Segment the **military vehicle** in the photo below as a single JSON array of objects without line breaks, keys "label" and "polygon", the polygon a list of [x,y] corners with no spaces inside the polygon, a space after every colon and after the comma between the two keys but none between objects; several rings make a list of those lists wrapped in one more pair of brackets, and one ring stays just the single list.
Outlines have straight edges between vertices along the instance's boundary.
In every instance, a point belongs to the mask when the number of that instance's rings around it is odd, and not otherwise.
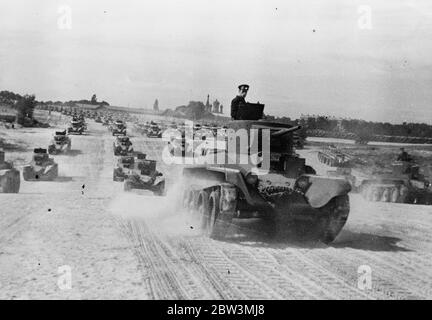
[{"label": "military vehicle", "polygon": [[66,153],[70,151],[71,149],[71,140],[67,135],[66,130],[62,131],[56,131],[53,138],[50,143],[48,147],[48,153],[51,154],[55,154]]},{"label": "military vehicle", "polygon": [[130,191],[133,189],[150,190],[154,195],[161,196],[165,195],[165,180],[162,173],[156,170],[156,160],[149,160],[145,159],[138,162],[134,168],[124,181],[124,191]]},{"label": "military vehicle", "polygon": [[145,135],[147,134],[148,129],[150,125],[147,121],[146,123],[136,123],[134,127],[135,131],[140,134]]},{"label": "military vehicle", "polygon": [[[273,236],[298,236],[304,239],[329,243],[333,241],[346,223],[350,209],[348,196],[351,186],[345,179],[317,176],[313,168],[305,164],[305,159],[299,157],[294,150],[293,132],[301,128],[282,123],[262,120],[264,104],[248,104],[239,108],[239,119],[228,123],[227,127],[237,132],[241,129],[246,131],[249,138],[258,131],[258,157],[244,164],[238,159],[241,155],[248,157],[254,156],[254,151],[251,147],[241,148],[241,139],[236,139],[236,150],[222,150],[225,157],[225,164],[213,164],[195,165],[183,168],[184,186],[183,206],[200,221],[200,225],[205,234],[213,238],[219,238],[224,236],[233,219],[260,218],[267,226]],[[264,157],[268,157],[269,166],[265,165]],[[214,154],[210,152],[207,156],[217,156],[220,151]]]},{"label": "military vehicle", "polygon": [[137,167],[139,163],[146,159],[146,154],[140,153],[134,153],[134,154],[123,156],[118,157],[116,166],[113,170],[113,181],[122,182],[127,178],[129,174],[131,174],[133,169]]},{"label": "military vehicle", "polygon": [[147,130],[147,137],[152,137],[161,138],[162,136],[163,131],[160,126],[156,123],[152,121],[150,124],[149,128]]},{"label": "military vehicle", "polygon": [[110,117],[105,117],[103,120],[102,125],[105,126],[109,126],[111,122],[112,121]]},{"label": "military vehicle", "polygon": [[49,158],[47,151],[47,149],[39,148],[35,148],[33,155],[32,160],[29,165],[24,166],[23,171],[23,177],[25,181],[50,181],[56,179],[58,175],[58,165],[53,158]]},{"label": "military vehicle", "polygon": [[5,162],[5,155],[4,151],[0,150],[0,193],[18,193],[20,186],[20,171],[14,168],[12,162]]},{"label": "military vehicle", "polygon": [[113,136],[120,135],[126,135],[126,126],[123,121],[119,120],[116,120],[113,125],[112,128],[112,134]]},{"label": "military vehicle", "polygon": [[353,161],[353,157],[350,155],[344,152],[335,146],[331,145],[328,147],[323,149],[318,152],[318,159],[320,162],[332,167],[348,167]]},{"label": "military vehicle", "polygon": [[432,192],[431,183],[421,174],[419,165],[411,161],[397,161],[392,164],[391,171],[378,173],[374,174],[372,178],[363,180],[359,187],[359,191],[365,200],[374,201],[400,203],[420,204],[432,205]]},{"label": "military vehicle", "polygon": [[102,118],[100,116],[96,116],[94,120],[96,123],[102,123]]},{"label": "military vehicle", "polygon": [[127,136],[118,136],[114,142],[113,145],[114,155],[117,156],[125,156],[131,154],[133,151],[132,142],[131,142],[129,137]]},{"label": "military vehicle", "polygon": [[67,131],[69,135],[70,134],[77,134],[81,135],[84,133],[85,129],[85,128],[82,121],[77,117],[73,117],[73,118],[70,123],[70,126]]}]

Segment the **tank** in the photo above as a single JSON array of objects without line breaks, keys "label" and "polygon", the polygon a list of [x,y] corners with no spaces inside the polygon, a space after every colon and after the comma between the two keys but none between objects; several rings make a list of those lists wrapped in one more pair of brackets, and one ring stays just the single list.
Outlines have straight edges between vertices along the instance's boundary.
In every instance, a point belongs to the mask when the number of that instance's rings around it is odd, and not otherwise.
[{"label": "tank", "polygon": [[70,134],[76,134],[81,135],[83,134],[85,129],[83,123],[83,121],[77,117],[73,117],[73,118],[70,123],[70,125],[67,131],[69,135]]},{"label": "tank", "polygon": [[[305,159],[298,156],[295,151],[293,133],[301,128],[278,122],[262,120],[263,104],[246,105],[246,110],[240,111],[242,120],[233,121],[227,124],[227,149],[208,153],[206,164],[189,166],[183,169],[184,187],[183,206],[198,220],[204,233],[213,238],[223,238],[233,219],[243,219],[258,218],[267,226],[270,234],[277,236],[294,235],[305,239],[329,243],[333,241],[346,223],[349,212],[349,199],[348,194],[351,189],[349,182],[342,178],[317,176],[315,170],[305,163]],[[250,161],[245,164],[239,160],[241,155],[251,157],[254,153],[253,148],[240,148],[240,139],[236,139],[234,152],[228,147],[233,138],[230,134],[245,132],[249,141],[258,141],[256,164]],[[226,161],[222,164],[210,164],[222,153]],[[268,138],[269,145],[263,142],[264,135]],[[268,159],[268,166],[264,167],[264,159]],[[247,119],[250,110],[251,120]]]},{"label": "tank", "polygon": [[71,140],[68,136],[66,132],[66,130],[62,131],[56,131],[48,147],[48,153],[51,154],[57,154],[66,153],[70,151],[71,149]]},{"label": "tank", "polygon": [[132,171],[138,164],[139,163],[146,159],[146,154],[140,153],[136,153],[136,154],[124,156],[119,156],[117,160],[116,166],[113,170],[113,181],[122,182],[125,180]]},{"label": "tank", "polygon": [[4,151],[0,150],[0,193],[18,193],[20,188],[20,171],[14,168],[12,162],[5,162],[5,155]]},{"label": "tank", "polygon": [[160,125],[152,121],[150,124],[150,125],[147,130],[147,137],[150,137],[161,138],[162,136],[163,131]]},{"label": "tank", "polygon": [[392,164],[390,172],[379,173],[368,179],[364,179],[359,186],[359,191],[364,199],[371,201],[385,202],[402,203],[432,205],[432,192],[431,183],[421,174],[419,165],[411,161],[397,161]]},{"label": "tank", "polygon": [[150,190],[154,195],[161,196],[165,195],[165,179],[162,173],[156,170],[156,160],[151,160],[143,159],[136,164],[128,175],[124,182],[124,191],[130,191],[133,189]]},{"label": "tank", "polygon": [[25,181],[51,181],[56,179],[58,175],[58,165],[53,158],[50,158],[47,152],[47,149],[39,148],[35,148],[34,151],[31,162],[23,168],[23,177]]},{"label": "tank", "polygon": [[112,134],[113,136],[120,135],[126,135],[126,126],[123,121],[119,120],[116,120],[113,125],[111,131],[112,129]]},{"label": "tank", "polygon": [[118,136],[114,142],[113,145],[114,155],[117,156],[123,156],[130,155],[133,151],[132,142],[131,142],[129,137],[127,136]]},{"label": "tank", "polygon": [[348,167],[351,163],[353,159],[350,155],[343,152],[341,150],[334,146],[330,146],[327,148],[325,148],[318,152],[318,159],[320,162],[325,164],[331,167]]}]

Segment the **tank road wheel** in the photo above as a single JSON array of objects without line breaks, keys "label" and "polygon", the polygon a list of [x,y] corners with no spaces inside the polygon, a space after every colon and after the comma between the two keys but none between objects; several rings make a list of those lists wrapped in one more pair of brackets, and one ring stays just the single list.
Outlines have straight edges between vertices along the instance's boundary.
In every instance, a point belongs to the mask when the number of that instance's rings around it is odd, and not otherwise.
[{"label": "tank road wheel", "polygon": [[226,233],[227,227],[226,222],[221,219],[220,212],[220,190],[215,190],[210,194],[209,203],[209,217],[207,233],[208,236],[213,239],[219,239],[224,237]]},{"label": "tank road wheel", "polygon": [[207,191],[201,191],[198,197],[197,208],[201,223],[200,222],[201,228],[201,229],[206,235],[209,225],[209,213],[210,215],[209,208],[209,195]]},{"label": "tank road wheel", "polygon": [[398,203],[399,201],[400,195],[398,187],[394,187],[390,189],[392,190],[391,191],[390,202],[394,203]]},{"label": "tank road wheel", "polygon": [[391,199],[391,188],[389,187],[384,187],[383,190],[381,197],[381,202],[389,202]]},{"label": "tank road wheel", "polygon": [[322,228],[322,233],[319,240],[326,244],[331,243],[335,239],[342,229],[347,221],[350,207],[348,195],[334,197],[328,204],[318,210],[322,211],[323,216],[320,227]]},{"label": "tank road wheel", "polygon": [[405,185],[401,185],[399,192],[399,200],[398,202],[402,203],[406,203],[409,191],[407,187]]}]

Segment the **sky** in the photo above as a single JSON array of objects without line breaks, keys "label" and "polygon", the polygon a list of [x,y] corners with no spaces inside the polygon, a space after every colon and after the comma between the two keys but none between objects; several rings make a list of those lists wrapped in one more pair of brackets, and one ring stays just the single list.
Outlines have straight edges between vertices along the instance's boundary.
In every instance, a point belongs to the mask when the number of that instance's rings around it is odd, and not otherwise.
[{"label": "sky", "polygon": [[100,100],[105,100],[114,105],[141,108],[151,108],[155,99],[159,100],[160,108],[172,108],[193,101],[205,101],[208,93],[211,101],[217,98],[224,106],[224,113],[229,114],[230,102],[236,94],[238,85],[244,83],[250,84],[247,101],[264,103],[266,114],[296,118],[303,114],[324,114],[377,121],[400,122],[424,122],[432,124],[432,4],[431,0],[296,0],[117,0],[39,0],[0,0],[0,90],[35,94],[38,100],[58,100],[89,99],[94,92]]}]

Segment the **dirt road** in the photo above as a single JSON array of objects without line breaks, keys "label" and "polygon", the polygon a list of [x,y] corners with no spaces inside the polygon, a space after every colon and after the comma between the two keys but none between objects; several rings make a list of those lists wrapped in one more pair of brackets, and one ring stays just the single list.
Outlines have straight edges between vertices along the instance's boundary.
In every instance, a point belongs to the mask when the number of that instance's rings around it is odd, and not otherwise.
[{"label": "dirt road", "polygon": [[[192,223],[180,212],[175,200],[179,191],[177,169],[173,166],[159,168],[167,175],[169,191],[167,197],[157,197],[147,194],[124,194],[121,183],[112,182],[113,157],[112,148],[113,139],[104,127],[90,120],[88,136],[72,136],[72,154],[68,156],[56,156],[61,176],[57,182],[22,182],[20,194],[0,194],[0,299],[47,298],[180,299],[399,299],[432,298],[432,207],[384,203],[369,203],[354,195],[350,197],[352,209],[346,227],[331,246],[302,243],[270,242],[259,233],[259,226],[251,224],[245,230],[240,223],[232,227],[226,241],[216,241],[202,237]],[[16,160],[16,164],[22,165],[31,157],[30,148],[47,145],[52,129],[1,130],[1,137],[11,142],[17,142],[24,147],[7,153],[7,158]],[[161,140],[134,136],[132,140],[135,150],[145,151],[150,158],[159,159],[164,145]],[[71,288],[64,288],[58,285],[63,265],[71,268]],[[316,157],[315,151],[307,149],[301,153],[313,162]]]}]

